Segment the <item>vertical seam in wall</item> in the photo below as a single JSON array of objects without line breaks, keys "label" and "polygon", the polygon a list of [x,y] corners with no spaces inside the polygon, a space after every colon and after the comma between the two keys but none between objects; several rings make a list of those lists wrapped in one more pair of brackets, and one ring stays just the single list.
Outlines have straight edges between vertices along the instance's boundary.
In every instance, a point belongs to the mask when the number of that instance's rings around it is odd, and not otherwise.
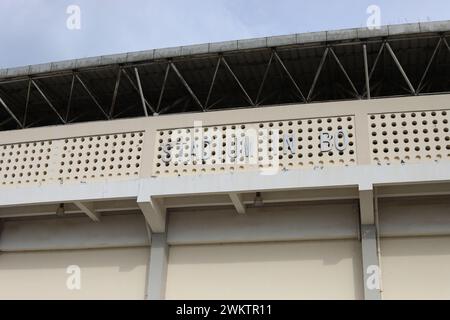
[{"label": "vertical seam in wall", "polygon": [[144,138],[142,150],[141,167],[139,174],[139,178],[147,178],[151,177],[153,169],[153,159],[155,143],[156,132],[158,132],[153,128],[147,128],[144,133]]},{"label": "vertical seam in wall", "polygon": [[359,111],[355,113],[355,136],[357,148],[356,147],[357,153],[357,165],[371,165],[370,152],[370,145],[369,130],[368,113],[363,111]]}]

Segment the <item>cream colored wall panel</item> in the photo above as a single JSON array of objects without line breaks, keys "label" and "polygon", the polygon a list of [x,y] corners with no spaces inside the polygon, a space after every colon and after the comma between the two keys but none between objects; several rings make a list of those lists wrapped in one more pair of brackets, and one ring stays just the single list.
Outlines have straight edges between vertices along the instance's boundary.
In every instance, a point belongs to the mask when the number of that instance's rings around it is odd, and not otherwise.
[{"label": "cream colored wall panel", "polygon": [[313,240],[338,239],[353,239],[358,237],[358,218],[359,213],[357,204],[351,201],[320,204],[298,204],[287,206],[264,206],[260,208],[248,208],[243,215],[237,214],[235,209],[195,209],[170,213],[168,232],[168,241],[170,245],[189,244],[238,243],[244,242]]},{"label": "cream colored wall panel", "polygon": [[174,246],[170,248],[167,286],[166,299],[350,299],[362,299],[361,249],[359,242],[355,240],[336,240],[334,241],[314,241],[248,244],[207,245],[187,246]]},{"label": "cream colored wall panel", "polygon": [[[89,250],[55,251],[0,253],[0,299],[144,299],[146,276],[149,248],[141,248],[103,249]],[[81,290],[67,290],[66,282],[70,275],[66,273],[67,267],[71,265],[78,265],[81,269]]]},{"label": "cream colored wall panel", "polygon": [[383,299],[450,299],[450,237],[416,237],[414,238],[385,238],[381,240],[382,295]]},{"label": "cream colored wall panel", "polygon": [[129,215],[124,215],[102,216],[100,223],[93,223],[91,219],[87,217],[55,218],[48,218],[28,220],[14,220],[4,222],[2,231],[0,237],[0,251],[8,251],[12,252],[21,251],[68,250],[73,249],[90,249],[149,246],[148,232],[145,226],[145,219],[142,214],[133,214]]},{"label": "cream colored wall panel", "polygon": [[450,236],[450,198],[447,196],[441,196],[437,197],[421,197],[394,199],[390,198],[384,199],[379,199],[378,209],[379,213],[379,231],[381,237],[438,236]]}]

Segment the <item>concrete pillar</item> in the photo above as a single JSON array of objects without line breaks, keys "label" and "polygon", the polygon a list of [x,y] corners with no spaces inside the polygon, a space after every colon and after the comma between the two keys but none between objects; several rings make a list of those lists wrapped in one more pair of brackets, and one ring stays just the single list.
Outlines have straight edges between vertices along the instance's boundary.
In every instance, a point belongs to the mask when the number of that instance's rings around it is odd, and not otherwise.
[{"label": "concrete pillar", "polygon": [[166,232],[162,233],[151,233],[151,244],[149,261],[148,266],[147,285],[146,300],[163,300],[165,297],[165,293],[167,276],[168,258],[168,254],[167,233]]},{"label": "concrete pillar", "polygon": [[[1,218],[0,221],[0,247],[1,249],[2,236],[3,226],[3,222]],[[1,251],[0,249],[0,253],[1,255]]]},{"label": "concrete pillar", "polygon": [[367,300],[377,300],[381,299],[381,272],[379,260],[377,227],[376,210],[374,193],[372,185],[359,185],[359,192],[360,216],[361,247],[362,253],[363,278],[364,282],[364,298]]},{"label": "concrete pillar", "polygon": [[381,292],[380,288],[381,284],[381,271],[379,263],[376,225],[361,225],[361,237],[362,257],[364,277],[364,296],[365,300],[381,300]]}]

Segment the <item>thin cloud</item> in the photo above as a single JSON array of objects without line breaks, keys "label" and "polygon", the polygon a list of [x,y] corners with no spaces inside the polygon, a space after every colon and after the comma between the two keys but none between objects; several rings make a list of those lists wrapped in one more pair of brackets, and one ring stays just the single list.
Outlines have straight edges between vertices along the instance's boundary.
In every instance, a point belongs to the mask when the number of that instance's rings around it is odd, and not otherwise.
[{"label": "thin cloud", "polygon": [[[47,62],[52,61],[164,47],[289,33],[314,31],[363,26],[367,18],[366,9],[374,1],[358,0],[327,1],[323,0],[279,0],[275,1],[251,0],[197,0],[187,1],[177,0],[167,1],[155,0],[151,1],[143,0],[71,0],[57,1],[35,0],[1,0],[0,5],[0,43],[0,67],[9,67]],[[403,0],[393,1],[381,0],[376,3],[382,9],[382,24],[434,20],[450,19],[450,2],[446,0],[429,0],[425,7],[423,1]],[[66,7],[73,4],[81,7],[82,30],[71,31],[66,28]]]}]

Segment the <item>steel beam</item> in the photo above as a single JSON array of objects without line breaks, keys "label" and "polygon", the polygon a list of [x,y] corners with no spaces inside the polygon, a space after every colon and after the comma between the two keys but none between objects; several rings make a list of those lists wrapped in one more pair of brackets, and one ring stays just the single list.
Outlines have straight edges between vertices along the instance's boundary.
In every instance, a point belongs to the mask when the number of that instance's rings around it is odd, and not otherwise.
[{"label": "steel beam", "polygon": [[[139,93],[139,89],[132,79],[131,77],[125,69],[123,67],[122,71],[123,73],[129,81],[134,90]],[[144,100],[145,104],[150,111],[154,113],[156,112],[152,105],[151,105],[144,96]]]},{"label": "steel beam", "polygon": [[255,105],[253,101],[250,97],[249,95],[238,78],[229,65],[223,56],[220,57],[226,68],[231,74],[244,94],[249,103],[253,106]]},{"label": "steel beam", "polygon": [[109,113],[110,117],[113,118],[114,111],[116,103],[118,92],[118,91],[120,84],[122,72],[122,68],[119,67],[118,71],[117,72],[115,84],[113,93],[111,105]]},{"label": "steel beam", "polygon": [[440,47],[443,38],[440,38],[437,44],[429,61],[423,74],[419,83],[417,87],[416,92],[419,93],[421,92],[423,88],[422,84],[426,77],[433,61]]},{"label": "steel beam", "polygon": [[367,50],[367,46],[365,43],[363,46],[364,70],[365,76],[366,94],[367,92],[367,99],[371,100],[370,83],[369,75],[368,64]]},{"label": "steel beam", "polygon": [[369,76],[369,80],[371,79],[374,71],[377,65],[385,46],[385,42],[384,41],[381,45],[376,57],[373,65],[370,72]]},{"label": "steel beam", "polygon": [[56,114],[63,124],[67,123],[67,122],[61,115],[53,105],[51,102],[41,89],[33,79],[30,79],[30,80],[33,85],[44,99],[50,107]]},{"label": "steel beam", "polygon": [[70,120],[69,119],[67,123],[73,123],[78,120],[82,118],[83,117],[89,113],[85,111],[85,112],[82,113],[77,115],[71,119]]},{"label": "steel beam", "polygon": [[66,115],[65,119],[67,123],[69,120],[71,104],[72,100],[73,92],[75,81],[75,76],[76,75],[72,74],[72,77],[70,90],[69,97],[67,105]]},{"label": "steel beam", "polygon": [[23,127],[27,126],[26,125],[27,118],[28,112],[29,104],[31,89],[31,82],[29,79],[28,84],[26,100],[24,115],[23,120]]},{"label": "steel beam", "polygon": [[1,127],[12,120],[14,119],[10,117],[9,117],[1,122],[0,123],[0,127]]},{"label": "steel beam", "polygon": [[225,96],[220,98],[214,102],[209,106],[207,110],[211,110],[212,109],[220,103],[226,98],[230,95],[225,95]]},{"label": "steel beam", "polygon": [[196,103],[200,106],[203,111],[205,111],[205,109],[204,107],[198,98],[193,91],[184,78],[181,74],[178,69],[172,61],[170,63],[171,68],[174,70],[178,77],[181,81],[192,97]]},{"label": "steel beam", "polygon": [[108,114],[100,104],[93,94],[79,76],[79,75],[75,73],[75,76],[76,78],[80,83],[91,98],[99,109],[108,120],[111,119],[110,115]]},{"label": "steel beam", "polygon": [[445,37],[441,38],[443,39],[443,41],[447,48],[450,53],[450,46],[447,41]]},{"label": "steel beam", "polygon": [[159,97],[158,102],[156,109],[156,113],[160,113],[159,112],[161,105],[163,97],[164,94],[170,68],[171,66],[169,62],[166,67],[164,78],[161,90]]},{"label": "steel beam", "polygon": [[274,51],[272,51],[270,58],[266,67],[262,81],[259,87],[257,95],[255,99],[255,104],[258,105],[259,105],[260,96],[261,96],[263,88],[269,72],[274,56]]},{"label": "steel beam", "polygon": [[393,51],[389,43],[387,41],[386,43],[386,47],[388,50],[396,65],[401,73],[409,88],[412,94],[416,95],[416,92],[405,72],[399,61],[397,57]]},{"label": "steel beam", "polygon": [[173,108],[177,105],[183,102],[184,101],[189,101],[190,97],[189,95],[182,97],[178,99],[172,103],[171,104],[160,111],[160,114],[164,114],[167,111]]},{"label": "steel beam", "polygon": [[344,74],[347,80],[351,86],[354,92],[355,96],[355,97],[359,98],[359,94],[357,90],[345,69],[335,53],[332,47],[330,47],[330,50],[333,57],[337,63],[339,67]]},{"label": "steel beam", "polygon": [[137,67],[134,68],[137,83],[141,100],[144,113],[145,116],[148,117],[148,114],[145,102],[145,100],[144,96],[140,79],[139,74]]},{"label": "steel beam", "polygon": [[[369,83],[371,79],[380,58],[385,46],[385,42],[382,42],[382,43],[379,50],[378,49],[377,55],[371,69],[368,78]],[[363,93],[363,96],[369,92],[371,96],[370,88],[370,86],[368,91],[367,89],[367,87]],[[374,87],[375,89],[375,86]]]},{"label": "steel beam", "polygon": [[11,117],[19,126],[21,128],[23,128],[23,124],[20,121],[14,114],[12,111],[7,105],[1,97],[0,98],[0,103]]},{"label": "steel beam", "polygon": [[117,114],[113,117],[113,119],[117,119],[118,118],[122,115],[131,110],[137,108],[137,106],[133,104],[133,105],[128,106],[128,107],[123,110],[122,110]]},{"label": "steel beam", "polygon": [[47,117],[44,119],[39,119],[31,123],[26,125],[25,128],[30,128],[39,123],[42,122],[42,121],[47,119]]},{"label": "steel beam", "polygon": [[319,77],[324,65],[329,51],[329,47],[326,47],[326,48],[321,59],[319,66],[317,70],[311,87],[306,100],[309,102],[310,101]]},{"label": "steel beam", "polygon": [[221,61],[220,56],[217,61],[217,62],[213,76],[210,87],[209,88],[207,97],[204,105],[206,109],[208,109],[208,105],[213,88],[217,75],[220,65]]},{"label": "steel beam", "polygon": [[282,68],[288,76],[290,80],[300,95],[303,101],[306,102],[306,99],[303,94],[299,86],[281,59],[275,49],[273,52],[275,57],[282,67]]}]

